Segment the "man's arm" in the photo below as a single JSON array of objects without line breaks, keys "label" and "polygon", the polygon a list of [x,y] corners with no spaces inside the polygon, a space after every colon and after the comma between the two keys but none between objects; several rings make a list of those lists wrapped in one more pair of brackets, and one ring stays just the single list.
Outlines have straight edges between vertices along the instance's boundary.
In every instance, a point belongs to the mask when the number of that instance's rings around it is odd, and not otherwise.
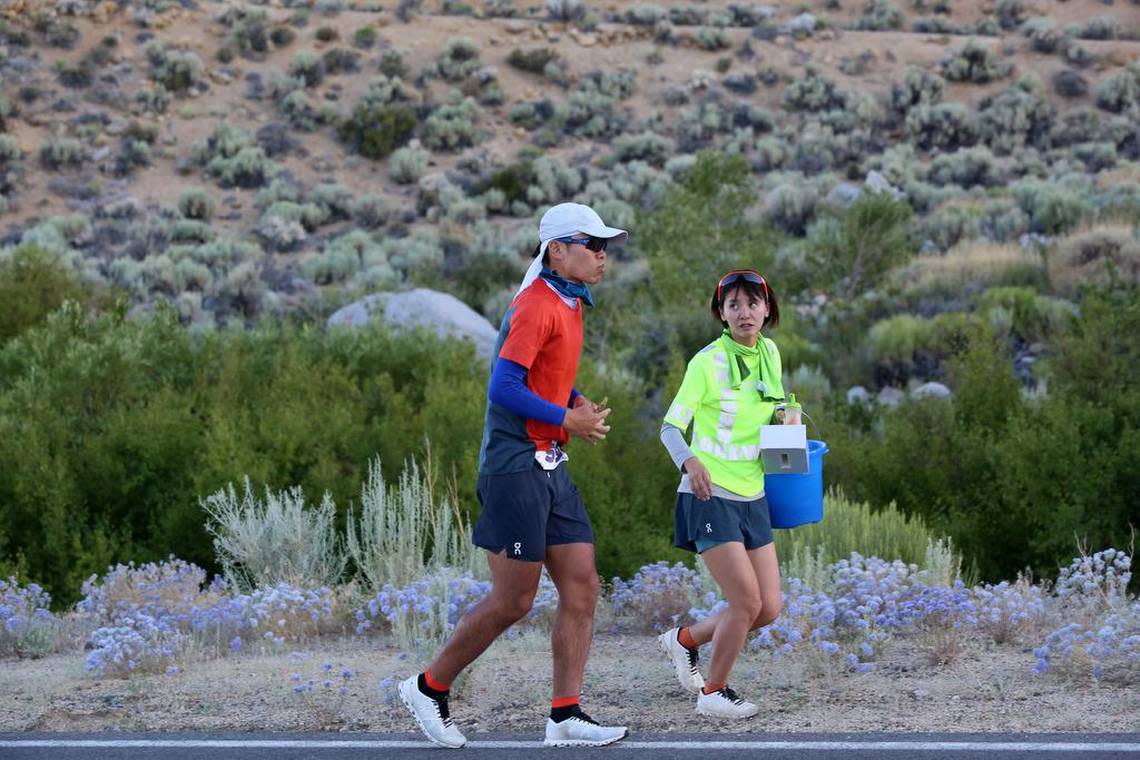
[{"label": "man's arm", "polygon": [[495,360],[487,396],[492,402],[502,406],[518,416],[562,427],[567,412],[566,408],[547,401],[536,394],[528,388],[525,381],[527,369],[518,363],[500,357]]}]

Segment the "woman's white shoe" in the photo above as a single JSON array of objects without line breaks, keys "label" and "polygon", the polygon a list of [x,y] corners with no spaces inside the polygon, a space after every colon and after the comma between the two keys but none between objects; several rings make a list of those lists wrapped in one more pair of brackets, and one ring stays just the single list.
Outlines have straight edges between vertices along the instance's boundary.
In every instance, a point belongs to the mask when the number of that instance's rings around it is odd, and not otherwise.
[{"label": "woman's white shoe", "polygon": [[758,713],[759,709],[757,705],[739,698],[731,688],[726,685],[718,691],[707,694],[702,690],[698,695],[695,711],[699,714],[713,717],[742,719],[754,716]]},{"label": "woman's white shoe", "polygon": [[704,685],[704,681],[697,667],[697,652],[681,645],[678,639],[679,628],[673,628],[657,637],[659,646],[668,658],[673,666],[679,682],[683,689],[693,692],[699,691]]}]

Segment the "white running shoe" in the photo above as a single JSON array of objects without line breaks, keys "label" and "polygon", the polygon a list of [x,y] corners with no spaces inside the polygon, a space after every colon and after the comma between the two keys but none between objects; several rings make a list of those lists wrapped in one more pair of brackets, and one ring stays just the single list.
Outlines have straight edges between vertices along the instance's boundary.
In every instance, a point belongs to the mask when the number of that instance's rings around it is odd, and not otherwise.
[{"label": "white running shoe", "polygon": [[560,722],[548,718],[546,729],[544,745],[556,747],[594,747],[608,745],[623,739],[628,733],[628,728],[624,726],[601,726],[582,711],[575,715]]},{"label": "white running shoe", "polygon": [[660,649],[666,654],[674,668],[678,679],[682,688],[688,691],[695,692],[701,690],[705,684],[697,666],[698,660],[698,654],[696,650],[691,650],[681,645],[678,639],[679,628],[675,627],[657,637]]},{"label": "white running shoe", "polygon": [[451,748],[459,748],[465,745],[466,739],[449,717],[448,701],[446,696],[436,700],[422,693],[418,685],[418,675],[414,675],[398,684],[398,692],[402,702],[410,712],[427,738],[436,744]]},{"label": "white running shoe", "polygon": [[741,719],[755,716],[759,710],[757,705],[739,698],[733,690],[726,685],[719,690],[708,695],[702,690],[697,697],[696,712],[702,715],[723,718],[734,718]]}]

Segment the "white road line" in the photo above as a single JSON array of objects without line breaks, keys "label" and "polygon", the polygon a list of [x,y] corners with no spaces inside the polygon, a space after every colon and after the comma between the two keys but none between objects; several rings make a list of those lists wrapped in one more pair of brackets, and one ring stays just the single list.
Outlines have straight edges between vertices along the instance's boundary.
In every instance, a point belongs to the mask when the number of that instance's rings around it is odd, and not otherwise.
[{"label": "white road line", "polygon": [[[686,749],[848,751],[909,751],[936,752],[943,751],[1008,752],[1109,752],[1140,753],[1140,742],[1100,742],[1026,741],[1006,742],[984,741],[854,741],[799,740],[795,741],[664,741],[627,741],[612,745],[617,749],[635,750]],[[0,740],[0,748],[161,748],[326,749],[373,749],[426,748],[435,746],[426,741],[404,740],[252,740],[230,739],[136,739],[109,740],[59,739],[28,739],[24,740]],[[542,748],[543,744],[537,741],[488,741],[471,741],[466,746],[475,749],[527,749]]]}]

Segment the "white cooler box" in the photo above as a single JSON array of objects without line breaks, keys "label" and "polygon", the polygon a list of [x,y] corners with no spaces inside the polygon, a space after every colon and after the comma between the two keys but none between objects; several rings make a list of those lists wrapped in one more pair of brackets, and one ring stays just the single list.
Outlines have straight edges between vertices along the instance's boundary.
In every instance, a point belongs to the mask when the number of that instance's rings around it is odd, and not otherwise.
[{"label": "white cooler box", "polygon": [[769,475],[784,474],[805,474],[809,472],[809,465],[806,430],[806,425],[764,425],[760,431],[760,448],[765,474]]}]

